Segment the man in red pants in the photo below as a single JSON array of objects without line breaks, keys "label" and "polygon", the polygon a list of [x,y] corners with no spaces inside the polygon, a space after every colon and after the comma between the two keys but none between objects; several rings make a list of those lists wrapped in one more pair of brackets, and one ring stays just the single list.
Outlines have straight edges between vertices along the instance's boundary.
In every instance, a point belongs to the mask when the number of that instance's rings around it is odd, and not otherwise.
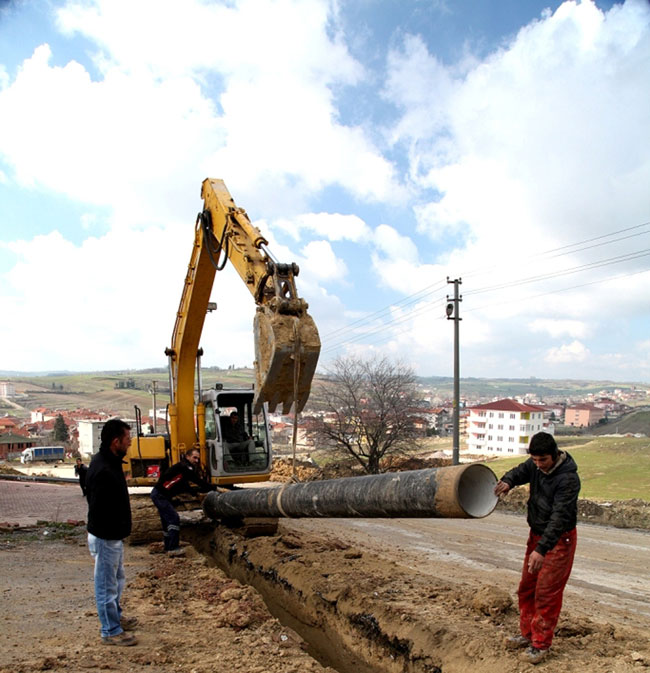
[{"label": "man in red pants", "polygon": [[506,473],[495,487],[495,494],[499,496],[508,493],[512,487],[530,483],[530,495],[527,508],[527,519],[530,530],[518,593],[520,614],[520,635],[508,637],[505,643],[507,649],[527,648],[521,657],[526,662],[536,664],[544,660],[548,655],[561,609],[563,592],[571,572],[576,546],[577,501],[580,485],[576,463],[567,452],[559,451],[553,436],[542,431],[532,437],[528,451],[530,458]]}]

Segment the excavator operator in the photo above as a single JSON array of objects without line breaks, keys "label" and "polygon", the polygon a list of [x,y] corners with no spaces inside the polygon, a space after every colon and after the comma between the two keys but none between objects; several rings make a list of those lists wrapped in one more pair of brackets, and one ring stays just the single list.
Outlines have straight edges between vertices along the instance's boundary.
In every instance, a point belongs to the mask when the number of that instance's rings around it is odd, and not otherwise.
[{"label": "excavator operator", "polygon": [[229,416],[230,422],[225,424],[224,431],[224,436],[225,448],[231,455],[235,464],[242,466],[248,465],[250,461],[250,454],[254,451],[255,447],[254,440],[249,437],[240,421],[238,411],[232,411]]}]

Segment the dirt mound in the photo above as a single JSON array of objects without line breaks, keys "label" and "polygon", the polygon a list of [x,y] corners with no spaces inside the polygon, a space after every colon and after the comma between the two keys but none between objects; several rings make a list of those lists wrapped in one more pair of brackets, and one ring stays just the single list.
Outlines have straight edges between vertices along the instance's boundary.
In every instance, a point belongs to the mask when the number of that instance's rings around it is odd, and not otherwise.
[{"label": "dirt mound", "polygon": [[5,464],[0,464],[0,474],[13,475],[22,475],[23,473]]},{"label": "dirt mound", "polygon": [[[293,462],[291,458],[274,458],[271,480],[279,482],[288,482],[292,480],[294,472],[293,469]],[[295,469],[297,480],[303,482],[322,478],[322,471],[314,463],[306,461],[296,460],[295,465]]]},{"label": "dirt mound", "polygon": [[[346,458],[319,466],[312,462],[296,460],[296,473],[298,480],[303,482],[318,480],[344,478],[367,474],[356,460]],[[443,467],[452,464],[451,458],[395,456],[383,461],[381,466],[383,472],[395,472]],[[285,482],[290,481],[293,475],[292,462],[291,458],[275,458],[271,475],[272,481]]]},{"label": "dirt mound", "polygon": [[[650,530],[650,502],[637,499],[622,501],[598,502],[585,499],[578,499],[578,521],[607,525],[622,528],[635,528]],[[529,495],[529,486],[521,486],[512,490],[498,502],[497,509],[521,513],[526,513],[526,506]]]}]

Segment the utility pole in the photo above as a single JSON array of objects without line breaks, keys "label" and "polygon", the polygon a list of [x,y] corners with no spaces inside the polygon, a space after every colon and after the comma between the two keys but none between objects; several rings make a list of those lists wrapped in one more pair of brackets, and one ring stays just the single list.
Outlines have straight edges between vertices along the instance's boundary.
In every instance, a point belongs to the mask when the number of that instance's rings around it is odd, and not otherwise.
[{"label": "utility pole", "polygon": [[157,405],[156,407],[157,381],[152,379],[152,385],[151,392],[153,396],[153,431],[155,435],[157,432]]},{"label": "utility pole", "polygon": [[459,381],[460,375],[459,352],[459,323],[461,319],[459,315],[459,304],[463,297],[459,293],[459,286],[463,281],[459,278],[451,281],[447,276],[447,284],[454,283],[454,296],[451,300],[447,294],[447,304],[446,308],[447,320],[454,320],[454,383],[453,406],[453,438],[452,461],[453,465],[458,465],[460,461],[459,453],[460,449],[459,415],[460,401],[460,385]]}]

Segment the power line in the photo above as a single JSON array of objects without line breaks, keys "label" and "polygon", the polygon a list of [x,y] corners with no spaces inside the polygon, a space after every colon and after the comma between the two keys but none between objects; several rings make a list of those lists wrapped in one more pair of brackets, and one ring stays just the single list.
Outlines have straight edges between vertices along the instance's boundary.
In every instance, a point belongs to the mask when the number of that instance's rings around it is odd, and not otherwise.
[{"label": "power line", "polygon": [[[650,230],[644,231],[637,230],[650,226],[650,221],[636,225],[616,230],[612,232],[569,244],[531,255],[526,259],[531,260],[546,257],[553,258],[575,253],[628,239],[650,233]],[[417,291],[392,304],[386,306],[343,326],[323,335],[324,340],[336,335],[339,338],[345,334],[354,331],[358,327],[389,314],[397,307],[405,307],[416,303],[424,294],[445,286],[445,280],[440,280]],[[481,270],[475,270],[468,273],[461,274],[462,277],[475,277],[500,267],[494,265]],[[585,245],[631,231],[635,231],[636,233],[606,241],[590,246]],[[476,293],[483,291],[488,291],[488,289],[470,291]],[[528,280],[519,282],[533,282]],[[390,325],[391,321],[385,324]],[[495,285],[493,289],[498,289]]]},{"label": "power line", "polygon": [[[650,255],[650,249],[645,249],[561,270],[508,282],[468,291],[466,295],[479,294],[560,277],[637,259]],[[342,339],[324,349],[324,354],[359,341],[371,337],[376,333],[403,323],[416,317],[440,304],[441,300],[425,302],[414,310],[379,325],[370,330],[366,330],[350,339]],[[383,308],[342,328],[329,333],[326,337],[336,334],[340,337],[374,318],[378,318],[399,307],[403,308],[417,302],[424,292],[440,285],[439,281],[410,295],[400,302]],[[641,232],[579,249],[568,251],[568,248],[573,248],[621,233],[645,227],[650,223],[646,222],[642,224],[620,230],[534,255],[530,258],[536,258],[565,250],[555,257],[574,252],[606,245],[650,232]],[[608,278],[557,290],[558,292],[606,281]],[[391,332],[388,339],[403,332]],[[640,271],[616,277],[623,277],[643,272]]]}]

